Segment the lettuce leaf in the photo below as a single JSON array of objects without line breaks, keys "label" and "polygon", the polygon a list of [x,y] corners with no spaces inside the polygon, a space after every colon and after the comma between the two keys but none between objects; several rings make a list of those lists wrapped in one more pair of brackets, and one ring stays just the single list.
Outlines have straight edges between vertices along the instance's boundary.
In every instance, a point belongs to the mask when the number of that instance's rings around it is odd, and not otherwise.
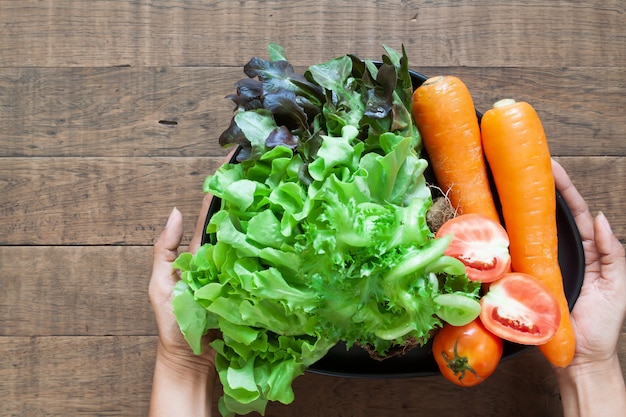
[{"label": "lettuce leaf", "polygon": [[479,285],[468,281],[463,264],[443,254],[450,238],[436,239],[425,221],[433,200],[423,174],[428,162],[420,157],[421,141],[410,114],[411,87],[406,56],[387,47],[381,66],[346,55],[309,68],[304,74],[297,74],[286,60],[281,46],[270,44],[270,61],[254,57],[243,70],[251,79],[237,83],[237,94],[229,96],[237,106],[230,126],[220,137],[220,144],[242,146],[237,163],[225,164],[205,180],[203,189],[221,200],[220,209],[211,216],[206,231],[213,237],[194,254],[182,253],[173,265],[181,271],[181,280],[175,287],[173,309],[182,332],[195,353],[203,351],[202,338],[210,329],[218,329],[222,336],[210,343],[217,353],[216,366],[224,391],[219,410],[225,417],[255,411],[263,414],[268,401],[293,402],[292,381],[339,342],[371,346],[381,357],[396,345],[426,343],[432,331],[443,324],[440,315],[450,314],[449,297],[437,298],[444,294],[454,294],[477,300]]}]

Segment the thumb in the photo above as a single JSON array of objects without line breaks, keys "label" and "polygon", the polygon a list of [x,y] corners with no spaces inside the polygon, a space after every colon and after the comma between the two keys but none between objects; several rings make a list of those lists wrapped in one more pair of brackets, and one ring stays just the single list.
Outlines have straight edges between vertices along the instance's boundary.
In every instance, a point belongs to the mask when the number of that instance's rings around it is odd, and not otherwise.
[{"label": "thumb", "polygon": [[153,266],[152,281],[159,287],[169,284],[173,285],[172,281],[176,281],[176,275],[172,269],[172,265],[178,254],[178,249],[183,237],[183,222],[182,215],[178,209],[174,208],[171,213],[164,229],[154,245],[153,254]]}]

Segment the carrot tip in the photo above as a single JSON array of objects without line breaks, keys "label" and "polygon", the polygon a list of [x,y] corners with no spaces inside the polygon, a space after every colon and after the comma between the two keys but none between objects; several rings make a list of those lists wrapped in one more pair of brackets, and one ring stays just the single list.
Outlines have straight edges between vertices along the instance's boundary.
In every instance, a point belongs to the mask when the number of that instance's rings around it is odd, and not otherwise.
[{"label": "carrot tip", "polygon": [[501,108],[514,104],[516,101],[513,99],[507,98],[499,100],[495,104],[494,102],[493,108]]}]

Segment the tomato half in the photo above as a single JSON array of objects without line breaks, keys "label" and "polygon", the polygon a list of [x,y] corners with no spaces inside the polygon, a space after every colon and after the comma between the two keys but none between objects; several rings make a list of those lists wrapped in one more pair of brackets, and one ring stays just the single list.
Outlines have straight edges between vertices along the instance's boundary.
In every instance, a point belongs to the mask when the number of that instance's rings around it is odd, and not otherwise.
[{"label": "tomato half", "polygon": [[433,352],[434,358],[443,376],[450,381],[460,386],[474,386],[484,381],[494,372],[501,359],[503,350],[503,344],[502,340],[487,330],[478,318],[468,324],[461,326],[446,325],[435,334],[433,341]]},{"label": "tomato half", "polygon": [[533,276],[522,273],[508,273],[503,277],[490,285],[488,292],[480,299],[481,309],[480,318],[487,329],[502,338],[516,343],[530,345],[542,345],[552,338],[559,326],[561,315],[558,302],[545,285]]},{"label": "tomato half", "polygon": [[445,222],[436,233],[436,238],[452,233],[454,237],[444,254],[459,259],[466,267],[467,275],[470,280],[484,282],[492,282],[503,276],[509,269],[511,263],[508,234],[501,224],[481,214],[468,213],[457,216]]}]

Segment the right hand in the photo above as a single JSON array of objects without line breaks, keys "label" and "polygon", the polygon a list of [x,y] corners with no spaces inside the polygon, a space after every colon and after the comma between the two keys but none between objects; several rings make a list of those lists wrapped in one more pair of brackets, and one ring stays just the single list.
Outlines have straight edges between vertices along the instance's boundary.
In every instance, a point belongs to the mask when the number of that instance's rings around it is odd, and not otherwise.
[{"label": "right hand", "polygon": [[598,363],[609,363],[617,356],[617,344],[626,313],[626,260],[624,248],[612,231],[606,217],[601,213],[593,218],[585,201],[577,190],[561,165],[553,161],[553,171],[557,188],[567,204],[573,215],[582,239],[585,258],[585,268],[584,279],[580,294],[571,313],[571,317],[576,337],[576,348],[574,358],[569,367]]},{"label": "right hand", "polygon": [[[152,275],[149,285],[149,296],[156,319],[159,335],[159,343],[157,353],[174,364],[179,364],[183,367],[207,371],[213,373],[215,368],[215,352],[207,345],[215,335],[211,334],[205,337],[206,344],[201,355],[195,355],[181,333],[172,309],[173,287],[180,278],[178,272],[172,269],[172,264],[178,255],[178,249],[183,236],[183,222],[182,215],[177,209],[173,209],[166,226],[154,245],[154,258]],[[193,238],[190,243],[188,250],[193,253],[199,248],[204,229],[204,222],[211,202],[212,196],[208,194],[204,197]]]}]

